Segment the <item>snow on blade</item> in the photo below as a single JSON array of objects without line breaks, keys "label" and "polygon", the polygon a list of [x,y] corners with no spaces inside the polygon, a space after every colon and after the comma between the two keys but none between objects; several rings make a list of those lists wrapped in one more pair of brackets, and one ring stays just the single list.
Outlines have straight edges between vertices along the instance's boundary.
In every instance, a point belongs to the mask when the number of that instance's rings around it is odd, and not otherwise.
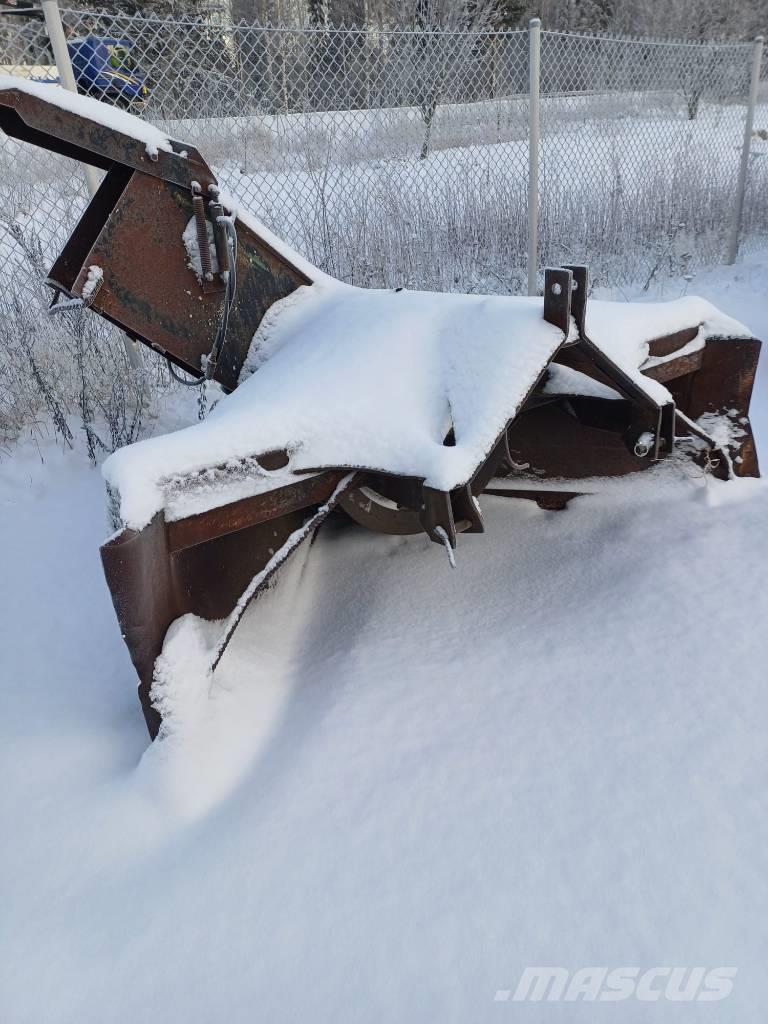
[{"label": "snow on blade", "polygon": [[82,288],[82,299],[86,302],[95,294],[100,286],[103,279],[103,269],[96,265],[89,266],[86,280]]},{"label": "snow on blade", "polygon": [[696,340],[684,348],[686,353],[703,347],[709,338],[748,338],[753,335],[744,325],[722,313],[708,301],[695,296],[687,296],[672,301],[626,303],[592,299],[587,305],[586,334],[660,405],[671,400],[671,395],[664,385],[644,375],[639,369],[649,359],[649,341],[693,327],[700,327]]},{"label": "snow on blade", "polygon": [[69,112],[74,113],[143,143],[149,156],[156,156],[159,150],[172,153],[173,149],[166,134],[140,118],[125,111],[92,98],[73,93],[59,85],[35,82],[14,76],[0,75],[0,91],[14,89],[40,98]]},{"label": "snow on blade", "polygon": [[[275,449],[287,449],[292,473],[327,467],[368,468],[424,478],[427,485],[447,491],[466,482],[546,367],[563,339],[560,331],[543,320],[541,299],[352,288],[321,274],[314,284],[298,289],[270,309],[256,332],[238,389],[219,404],[206,421],[169,436],[142,441],[116,453],[104,464],[105,479],[120,495],[122,520],[138,530],[166,505],[168,480]],[[667,303],[635,304],[593,301],[588,308],[588,330],[593,339],[661,405],[671,399],[666,387],[640,373],[651,339],[698,324],[701,342],[714,335],[749,336],[749,332],[701,299],[686,298]],[[604,398],[617,397],[613,390],[563,367],[551,369],[546,391],[563,388]],[[453,427],[456,446],[446,446],[443,439]]]},{"label": "snow on blade", "polygon": [[[120,495],[123,522],[140,529],[164,506],[166,479],[270,450],[287,449],[294,473],[321,467],[365,467],[422,477],[431,486],[446,490],[467,481],[563,341],[561,332],[543,320],[540,299],[358,289],[326,278],[299,290],[272,309],[254,338],[249,363],[260,368],[219,404],[205,422],[162,438],[149,439],[113,454],[103,466],[106,479]],[[451,426],[455,432],[456,446],[443,445]]]},{"label": "snow on blade", "polygon": [[552,364],[549,368],[546,382],[542,390],[545,394],[556,395],[580,395],[611,400],[619,400],[623,397],[619,392],[586,374],[564,365]]},{"label": "snow on blade", "polygon": [[180,708],[182,721],[191,707],[202,707],[206,701],[213,672],[251,601],[298,547],[307,540],[327,517],[353,479],[355,473],[349,473],[340,481],[327,501],[299,528],[293,532],[259,572],[255,574],[241,595],[231,613],[220,623],[212,623],[194,614],[186,614],[174,622],[168,632],[162,653],[157,660],[152,696],[154,705],[161,711],[163,721],[160,734],[161,740],[179,726]]}]

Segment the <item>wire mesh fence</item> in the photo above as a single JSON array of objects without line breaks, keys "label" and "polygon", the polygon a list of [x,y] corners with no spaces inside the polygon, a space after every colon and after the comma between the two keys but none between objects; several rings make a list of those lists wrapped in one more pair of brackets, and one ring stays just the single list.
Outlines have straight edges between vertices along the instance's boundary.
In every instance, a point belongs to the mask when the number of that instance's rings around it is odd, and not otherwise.
[{"label": "wire mesh fence", "polygon": [[[542,84],[547,97],[542,104],[541,183],[542,252],[551,263],[587,253],[605,284],[644,283],[661,274],[684,274],[725,259],[725,240],[733,222],[735,190],[741,156],[753,48],[751,44],[684,44],[542,33]],[[755,162],[751,176],[747,236],[756,238],[768,228],[765,206],[753,201],[767,189],[766,168]],[[768,121],[768,107],[762,106],[761,117]]]},{"label": "wire mesh fence", "polygon": [[[67,10],[62,13],[79,90],[129,108],[203,151],[227,190],[323,269],[355,284],[514,292],[524,290],[526,269],[528,142],[528,37],[526,32],[388,31],[343,28],[313,29],[221,24]],[[543,32],[541,58],[540,265],[583,259],[602,285],[643,281],[665,273],[684,273],[721,259],[733,215],[733,192],[740,162],[752,44],[686,44]],[[0,139],[0,217],[7,228],[0,240],[0,262],[12,261],[14,246],[6,225],[21,225],[51,249],[64,238],[87,199],[81,173],[74,164],[4,138]],[[40,80],[57,77],[43,23],[18,20],[0,27],[0,62],[3,72]],[[746,243],[768,233],[768,158],[760,131],[768,127],[768,104],[764,95],[758,111],[744,222]]]}]

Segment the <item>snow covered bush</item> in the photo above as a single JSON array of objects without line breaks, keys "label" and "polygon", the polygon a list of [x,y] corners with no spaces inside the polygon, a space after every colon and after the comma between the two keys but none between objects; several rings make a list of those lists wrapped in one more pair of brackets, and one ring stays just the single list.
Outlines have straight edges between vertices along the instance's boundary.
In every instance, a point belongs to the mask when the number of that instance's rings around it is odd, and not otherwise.
[{"label": "snow covered bush", "polygon": [[0,444],[6,448],[21,435],[44,436],[53,432],[62,443],[73,448],[80,438],[92,459],[137,439],[157,397],[171,387],[164,365],[150,353],[139,369],[130,368],[119,330],[79,308],[48,316],[50,294],[42,284],[50,260],[38,236],[16,224],[3,225],[15,244],[13,261],[8,263],[9,276],[0,294],[0,412]]}]

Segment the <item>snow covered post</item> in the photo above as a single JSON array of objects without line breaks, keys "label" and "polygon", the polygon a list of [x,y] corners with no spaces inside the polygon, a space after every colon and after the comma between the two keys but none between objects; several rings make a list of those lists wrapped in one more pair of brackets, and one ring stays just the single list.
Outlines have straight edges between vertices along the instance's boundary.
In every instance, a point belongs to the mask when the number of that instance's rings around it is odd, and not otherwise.
[{"label": "snow covered post", "polygon": [[528,294],[532,296],[537,294],[538,247],[538,187],[540,124],[540,54],[541,20],[533,17],[529,22],[529,164],[528,187]]},{"label": "snow covered post", "polygon": [[751,144],[754,122],[754,114],[758,95],[764,40],[764,36],[756,36],[753,48],[751,74],[740,167],[737,185],[735,203],[726,263],[730,265],[735,263],[737,257],[749,166]]},{"label": "snow covered post", "polygon": [[[42,6],[46,27],[58,73],[62,86],[73,93],[77,93],[77,88],[71,63],[57,0],[42,0]],[[98,177],[94,168],[83,165],[84,172],[89,195],[93,197],[98,187]]]}]

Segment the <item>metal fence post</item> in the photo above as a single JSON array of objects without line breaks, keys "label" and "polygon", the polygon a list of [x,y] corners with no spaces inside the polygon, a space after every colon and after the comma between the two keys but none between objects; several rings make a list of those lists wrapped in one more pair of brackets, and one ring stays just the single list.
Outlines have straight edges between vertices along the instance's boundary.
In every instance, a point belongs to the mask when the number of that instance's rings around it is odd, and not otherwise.
[{"label": "metal fence post", "polygon": [[532,296],[537,294],[538,249],[539,152],[540,138],[540,54],[541,20],[533,17],[529,22],[529,117],[528,206],[528,294]]},{"label": "metal fence post", "polygon": [[[42,0],[42,7],[47,32],[51,45],[61,85],[70,92],[77,93],[77,88],[71,63],[57,0]],[[91,198],[95,193],[99,185],[98,177],[94,168],[83,165],[84,174],[88,191]]]},{"label": "metal fence post", "polygon": [[750,85],[744,131],[744,135],[733,216],[726,261],[728,265],[734,264],[737,257],[749,167],[752,134],[754,123],[754,116],[759,87],[764,40],[764,36],[756,36],[753,46]]},{"label": "metal fence post", "polygon": [[[57,0],[42,0],[42,6],[46,27],[58,73],[62,86],[69,91],[77,94],[77,88]],[[124,342],[126,355],[130,366],[135,370],[143,365],[143,357],[136,344],[125,335]],[[94,196],[99,186],[99,179],[95,168],[82,164],[87,189],[90,197]]]}]

